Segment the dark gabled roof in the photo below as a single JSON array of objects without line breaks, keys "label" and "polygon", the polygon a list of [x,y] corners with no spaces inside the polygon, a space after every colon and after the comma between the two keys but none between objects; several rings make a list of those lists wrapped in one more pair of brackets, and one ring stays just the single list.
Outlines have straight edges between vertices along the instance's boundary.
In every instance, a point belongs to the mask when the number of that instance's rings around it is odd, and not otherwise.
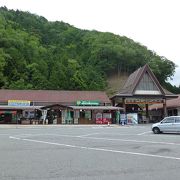
[{"label": "dark gabled roof", "polygon": [[9,100],[27,100],[37,102],[45,102],[60,103],[60,104],[64,102],[70,103],[71,102],[75,102],[78,100],[87,100],[91,101],[94,100],[98,100],[102,103],[110,103],[110,101],[107,95],[104,91],[67,91],[59,90],[61,91],[55,90],[0,90],[0,102],[6,102]]},{"label": "dark gabled roof", "polygon": [[145,73],[146,72],[148,72],[151,77],[154,81],[161,92],[162,94],[166,94],[165,93],[159,82],[147,64],[142,67],[141,67],[131,74],[125,84],[122,90],[121,92],[120,90],[120,94],[133,94],[140,81]]},{"label": "dark gabled roof", "polygon": [[148,73],[158,88],[162,95],[163,96],[171,97],[175,96],[174,94],[168,91],[162,87],[152,71],[151,70],[150,68],[147,64],[142,67],[141,67],[131,74],[127,80],[122,90],[120,90],[120,92],[113,97],[118,96],[124,96],[128,97],[129,96],[133,96],[136,89],[136,88],[140,82],[143,76],[147,71]]},{"label": "dark gabled roof", "polygon": [[137,84],[136,82],[139,77],[141,76],[142,72],[142,68],[140,68],[138,69],[130,75],[125,83],[125,85],[124,85],[122,90],[120,90],[119,94],[128,94],[126,95],[130,94],[128,95],[132,94],[136,84]]}]

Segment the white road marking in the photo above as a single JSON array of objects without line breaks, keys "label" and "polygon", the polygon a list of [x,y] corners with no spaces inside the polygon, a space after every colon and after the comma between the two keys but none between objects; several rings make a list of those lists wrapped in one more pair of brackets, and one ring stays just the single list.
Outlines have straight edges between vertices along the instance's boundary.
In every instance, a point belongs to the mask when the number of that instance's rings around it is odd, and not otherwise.
[{"label": "white road marking", "polygon": [[8,137],[12,139],[17,139],[19,140],[32,142],[39,143],[47,144],[51,145],[62,146],[73,148],[84,149],[88,150],[101,151],[108,152],[117,153],[126,154],[135,155],[149,157],[161,158],[165,159],[180,160],[180,158],[179,157],[167,156],[156,155],[143,153],[139,153],[126,151],[114,150],[110,149],[98,148],[93,148],[84,146],[80,146],[68,144],[55,143],[46,141],[35,140],[31,139],[27,139],[23,138],[25,139],[17,138],[12,136]]},{"label": "white road marking", "polygon": [[75,137],[85,137],[98,134],[100,133],[90,133],[92,134],[88,134],[77,136]]},{"label": "white road marking", "polygon": [[[69,135],[53,134],[19,134],[21,135],[16,135],[16,137],[27,138],[29,136],[49,136],[47,135],[54,136],[66,137],[75,138],[80,138],[84,139],[84,138],[88,139],[99,140],[116,141],[129,142],[140,143],[155,144],[169,145],[180,146],[180,143],[167,142],[157,141],[151,141],[141,140],[127,139],[107,138],[89,137],[84,135],[77,136]],[[87,135],[91,136],[90,135],[90,134],[88,134]],[[91,135],[95,134],[93,133]]]},{"label": "white road marking", "polygon": [[49,135],[64,137],[77,138],[82,138],[82,139],[84,138],[96,140],[100,140],[115,141],[130,142],[138,143],[142,143],[155,144],[171,145],[180,146],[180,143],[163,142],[161,141],[148,141],[142,140],[126,139],[122,139],[106,138],[90,137],[84,136],[83,138],[83,135],[81,136],[65,135],[55,134],[35,134],[38,135],[44,135],[42,136]]},{"label": "white road marking", "polygon": [[21,134],[17,135],[14,136],[18,137],[27,137],[35,135],[36,134]]},{"label": "white road marking", "polygon": [[[89,137],[87,137],[85,138],[92,139],[102,140],[115,141],[129,142],[142,143],[157,144],[172,145],[178,145],[179,147],[180,144],[178,143],[172,143],[164,142],[158,141],[160,142],[156,141],[150,141],[138,140],[124,139],[118,139],[104,138]],[[83,138],[82,136],[81,138]]]},{"label": "white road marking", "polygon": [[11,136],[8,137],[11,139],[21,140],[22,139],[17,137]]},{"label": "white road marking", "polygon": [[153,131],[147,131],[142,133],[136,134],[139,135],[143,135],[151,132]]},{"label": "white road marking", "polygon": [[93,129],[104,128],[102,126],[98,126],[96,127],[92,127]]}]

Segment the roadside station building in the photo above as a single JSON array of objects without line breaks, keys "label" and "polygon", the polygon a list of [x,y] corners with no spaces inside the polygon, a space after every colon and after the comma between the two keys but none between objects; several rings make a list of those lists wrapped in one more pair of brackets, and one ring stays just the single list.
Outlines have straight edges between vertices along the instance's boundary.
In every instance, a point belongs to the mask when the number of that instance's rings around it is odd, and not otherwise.
[{"label": "roadside station building", "polygon": [[[135,114],[137,118],[137,122],[142,123],[146,123],[150,122],[156,118],[157,118],[149,115],[149,106],[155,104],[153,105],[157,105],[161,104],[162,110],[158,115],[158,118],[158,119],[168,115],[167,112],[167,100],[170,99],[177,98],[178,96],[168,91],[162,87],[152,71],[151,71],[150,67],[146,64],[145,66],[141,67],[131,74],[127,80],[122,90],[113,96],[111,99],[114,106],[120,106],[124,108],[124,114],[130,114],[129,118],[130,117],[133,117],[132,114]],[[132,121],[132,119],[128,119],[128,117],[127,116],[127,121]]]},{"label": "roadside station building", "polygon": [[41,124],[45,123],[50,124],[99,124],[114,123],[118,122],[119,118],[118,113],[124,108],[118,107],[113,107],[110,100],[104,91],[66,91],[44,90],[0,90],[0,124],[14,124],[18,123],[23,124]]}]

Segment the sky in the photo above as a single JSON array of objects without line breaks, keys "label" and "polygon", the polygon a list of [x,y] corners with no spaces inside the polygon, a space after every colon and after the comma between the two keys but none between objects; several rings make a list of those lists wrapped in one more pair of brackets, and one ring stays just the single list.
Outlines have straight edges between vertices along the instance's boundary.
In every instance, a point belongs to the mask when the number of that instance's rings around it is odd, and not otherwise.
[{"label": "sky", "polygon": [[17,9],[39,15],[44,17],[50,21],[62,21],[81,29],[94,30],[105,32],[111,32],[119,35],[128,37],[145,46],[149,49],[157,53],[158,55],[163,56],[172,61],[177,65],[176,71],[172,81],[170,81],[172,85],[180,86],[180,25],[179,21],[180,13],[179,6],[180,8],[180,0],[0,0],[0,6],[5,6],[9,9]]}]

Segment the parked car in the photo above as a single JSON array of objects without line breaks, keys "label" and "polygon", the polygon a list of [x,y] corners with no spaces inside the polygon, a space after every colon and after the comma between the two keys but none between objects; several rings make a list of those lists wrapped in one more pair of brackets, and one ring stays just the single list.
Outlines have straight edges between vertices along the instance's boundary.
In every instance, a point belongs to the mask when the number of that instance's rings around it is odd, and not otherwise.
[{"label": "parked car", "polygon": [[170,117],[166,117],[161,121],[152,125],[152,131],[155,133],[153,134],[157,134],[165,132],[173,132],[177,133],[179,132],[180,134],[180,116],[168,116]]}]

